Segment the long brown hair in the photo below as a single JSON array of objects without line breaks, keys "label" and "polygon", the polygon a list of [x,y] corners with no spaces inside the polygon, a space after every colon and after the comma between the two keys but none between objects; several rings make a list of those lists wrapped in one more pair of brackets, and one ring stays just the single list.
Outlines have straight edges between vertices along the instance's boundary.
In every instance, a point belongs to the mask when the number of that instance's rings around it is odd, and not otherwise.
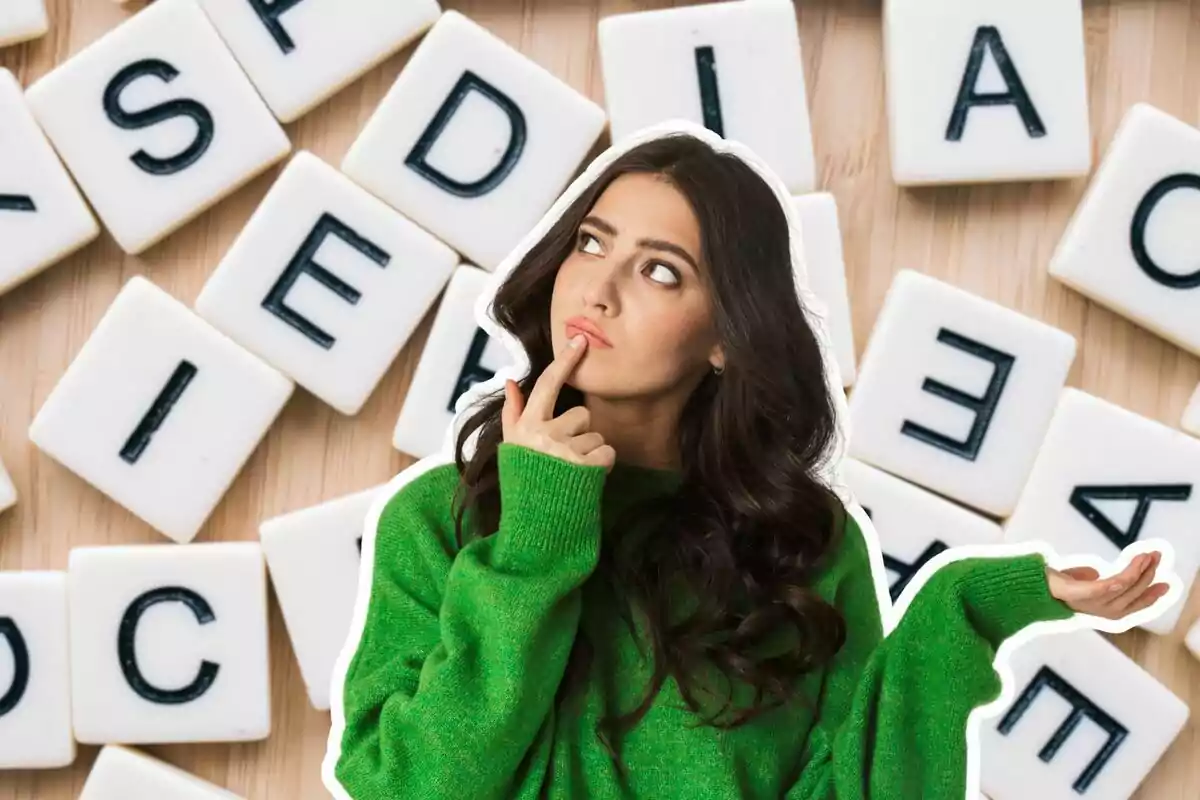
[{"label": "long brown hair", "polygon": [[[705,377],[687,400],[677,432],[683,479],[674,493],[647,498],[627,509],[612,530],[625,531],[630,520],[653,521],[653,536],[635,550],[605,547],[593,578],[608,581],[627,601],[619,609],[632,631],[631,607],[644,612],[654,657],[654,674],[638,708],[601,721],[596,732],[620,767],[616,738],[643,717],[669,674],[692,711],[699,711],[693,685],[695,669],[704,663],[755,688],[755,702],[723,723],[710,716],[701,723],[731,729],[796,698],[797,677],[829,661],[845,641],[845,620],[810,587],[844,522],[845,507],[817,474],[836,435],[835,408],[825,381],[822,352],[796,292],[786,217],[769,185],[739,156],[720,152],[688,133],[676,133],[642,143],[621,154],[588,186],[504,279],[493,300],[494,319],[520,342],[529,358],[530,373],[518,382],[525,397],[554,356],[548,314],[557,270],[577,242],[579,224],[608,184],[623,173],[645,173],[667,180],[687,198],[698,220],[713,318],[725,355],[725,373]],[[482,534],[497,530],[500,510],[496,453],[502,438],[503,389],[481,399],[456,436],[455,460],[462,479],[455,495],[456,536],[463,545],[463,515],[469,506]],[[581,625],[557,697],[560,704],[584,685],[594,651]],[[792,628],[800,644],[768,659],[751,658],[751,651],[782,628]],[[698,603],[685,619],[672,622],[672,588],[681,581]],[[585,402],[581,392],[567,384],[559,394],[555,416]],[[475,450],[468,462],[463,448],[478,429]]]}]

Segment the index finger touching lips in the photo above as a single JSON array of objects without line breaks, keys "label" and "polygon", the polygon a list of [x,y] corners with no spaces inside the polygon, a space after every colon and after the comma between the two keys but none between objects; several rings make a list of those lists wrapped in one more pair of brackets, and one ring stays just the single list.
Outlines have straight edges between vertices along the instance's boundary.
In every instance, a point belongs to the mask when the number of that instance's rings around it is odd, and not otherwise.
[{"label": "index finger touching lips", "polygon": [[547,420],[552,418],[555,405],[560,391],[588,344],[587,337],[582,334],[576,334],[559,352],[554,360],[550,363],[537,380],[526,405],[526,411],[536,414],[538,419]]}]

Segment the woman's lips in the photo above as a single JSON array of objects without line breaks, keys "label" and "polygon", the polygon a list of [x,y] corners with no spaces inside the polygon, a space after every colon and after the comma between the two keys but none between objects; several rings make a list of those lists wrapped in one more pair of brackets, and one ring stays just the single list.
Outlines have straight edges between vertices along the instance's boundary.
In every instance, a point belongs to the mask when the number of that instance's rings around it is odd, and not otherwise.
[{"label": "woman's lips", "polygon": [[589,330],[577,326],[569,322],[566,326],[566,331],[568,338],[573,338],[576,334],[581,333],[585,335],[589,340],[590,347],[610,348],[613,346],[601,339]]}]

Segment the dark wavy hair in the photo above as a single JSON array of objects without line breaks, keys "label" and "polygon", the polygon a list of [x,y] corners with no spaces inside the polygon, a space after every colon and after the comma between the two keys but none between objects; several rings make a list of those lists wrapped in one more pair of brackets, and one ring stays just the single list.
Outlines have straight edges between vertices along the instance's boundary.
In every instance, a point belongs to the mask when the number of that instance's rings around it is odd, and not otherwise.
[{"label": "dark wavy hair", "polygon": [[[634,711],[601,720],[597,734],[620,769],[615,733],[638,723],[670,674],[691,710],[697,712],[695,674],[700,665],[715,666],[726,678],[744,681],[755,689],[755,702],[724,724],[713,716],[700,723],[731,729],[796,698],[797,677],[830,661],[845,641],[845,619],[810,587],[844,526],[845,507],[818,476],[836,436],[835,409],[827,387],[821,350],[796,291],[786,218],[772,189],[741,157],[716,151],[698,137],[681,132],[647,141],[621,154],[586,188],[499,285],[492,305],[497,322],[520,341],[531,363],[528,375],[518,382],[525,397],[554,356],[549,317],[556,272],[579,238],[578,226],[605,188],[620,174],[647,173],[669,182],[687,199],[698,220],[712,317],[726,356],[724,374],[708,373],[685,403],[677,433],[683,473],[677,491],[633,503],[617,522],[603,521],[617,533],[652,520],[654,534],[636,548],[604,547],[593,579],[607,580],[625,601],[617,605],[632,632],[632,606],[644,612],[654,656],[654,673],[641,704]],[[497,447],[502,440],[503,389],[481,398],[456,436],[455,460],[461,477],[455,496],[456,537],[462,546],[464,514],[469,507],[482,535],[497,530],[500,511]],[[585,683],[594,650],[580,627],[555,702],[563,702]],[[790,626],[799,644],[769,658],[752,658],[752,650]],[[672,621],[671,588],[681,581],[698,602],[683,620]],[[585,403],[581,391],[564,384],[554,415]],[[476,449],[467,462],[464,446],[478,429]]]}]

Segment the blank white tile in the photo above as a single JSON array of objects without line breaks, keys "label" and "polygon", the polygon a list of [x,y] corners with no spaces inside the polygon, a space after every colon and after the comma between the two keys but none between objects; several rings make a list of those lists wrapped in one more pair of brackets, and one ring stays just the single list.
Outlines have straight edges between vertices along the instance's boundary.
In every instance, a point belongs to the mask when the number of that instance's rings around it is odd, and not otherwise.
[{"label": "blank white tile", "polygon": [[217,542],[188,544],[122,545],[73,548],[68,559],[71,666],[75,736],[78,742],[92,744],[261,740],[269,736],[271,723],[268,645],[266,568],[259,542]]},{"label": "blank white tile", "polygon": [[296,3],[254,3],[243,0],[200,0],[203,7],[261,95],[280,121],[289,122],[299,117],[417,37],[435,22],[442,10],[435,0],[306,0]]},{"label": "blank white tile", "polygon": [[440,303],[393,433],[393,445],[398,450],[420,459],[439,451],[454,419],[456,401],[474,384],[490,379],[500,370],[512,364],[512,359],[501,341],[493,338],[476,323],[474,305],[491,280],[490,274],[472,265],[461,265],[453,274]]},{"label": "blank white tile", "polygon": [[605,114],[598,105],[483,27],[455,11],[446,11],[426,34],[340,165],[346,174],[480,266],[493,270],[544,214],[572,177],[605,125]]},{"label": "blank white tile", "polygon": [[128,253],[140,253],[286,155],[290,148],[289,140],[195,0],[156,0],[28,87],[26,97],[36,117],[114,239]]},{"label": "blank white tile", "polygon": [[[1008,516],[1017,502],[1074,357],[1076,346],[1073,336],[1034,319],[914,270],[900,270],[892,281],[863,355],[855,388],[848,401],[851,425],[847,454],[991,515]],[[966,396],[951,399],[937,394],[940,385]]]},{"label": "blank white tile", "polygon": [[18,498],[15,487],[2,462],[0,462],[0,512],[13,506],[17,502]]},{"label": "blank white tile", "polygon": [[1196,387],[1186,407],[1183,415],[1181,419],[1181,427],[1186,431],[1196,436],[1200,436],[1200,386]]},{"label": "blank white tile", "polygon": [[1200,211],[1200,131],[1148,104],[1138,103],[1129,108],[1067,227],[1050,262],[1049,273],[1058,280],[1185,349],[1200,355],[1200,317],[1195,310],[1195,287],[1200,286],[1200,269],[1195,256],[1200,239],[1195,221]]},{"label": "blank white tile", "polygon": [[76,750],[72,727],[68,632],[67,581],[65,571],[0,571],[0,769],[64,767],[75,761]]},{"label": "blank white tile", "polygon": [[856,363],[851,311],[836,200],[831,193],[812,193],[792,198],[792,203],[799,219],[806,270],[811,290],[826,306],[833,349],[844,386],[852,386],[856,376]]},{"label": "blank white tile", "polygon": [[1005,523],[1005,541],[1046,540],[1062,555],[1088,553],[1113,562],[1127,545],[1149,538],[1166,540],[1176,552],[1173,570],[1179,575],[1185,590],[1165,613],[1140,627],[1162,634],[1174,629],[1200,562],[1200,493],[1195,484],[1200,472],[1200,442],[1175,429],[1073,388],[1064,389],[1028,480],[1012,516]]},{"label": "blank white tile", "polygon": [[844,480],[868,515],[878,534],[887,572],[887,580],[893,603],[908,585],[913,575],[931,559],[947,549],[964,545],[995,544],[1001,541],[1002,531],[997,523],[915,485],[852,458],[845,458],[841,464]]},{"label": "blank white tile", "polygon": [[890,0],[884,0],[884,42],[887,100],[893,179],[901,185],[1049,179],[1085,175],[1090,169],[1091,153],[1082,8],[1081,0]]},{"label": "blank white tile", "polygon": [[[1098,800],[1127,800],[1180,732],[1190,713],[1186,704],[1096,630],[1086,629],[1042,634],[1011,650],[1008,661],[1014,679],[1011,701],[980,719],[980,767],[982,788],[995,800],[1077,800],[1082,797]],[[1059,747],[1044,760],[1038,756],[1060,730],[1063,737]]]},{"label": "blank white tile", "polygon": [[49,29],[49,23],[44,0],[5,0],[0,6],[0,47],[43,36]]},{"label": "blank white tile", "polygon": [[1185,636],[1184,642],[1185,646],[1191,653],[1195,657],[1200,661],[1200,619],[1198,619],[1188,630]]},{"label": "blank white tile", "polygon": [[101,748],[83,786],[79,800],[179,800],[242,800],[239,796],[135,748],[111,744]]},{"label": "blank white tile", "polygon": [[195,304],[200,316],[344,414],[356,415],[442,290],[459,260],[457,253],[311,153],[302,150],[290,161],[205,285]]},{"label": "blank white tile", "polygon": [[260,525],[259,532],[271,579],[312,707],[323,710],[330,709],[330,688],[334,663],[348,635],[357,593],[363,531],[367,512],[382,487],[376,487],[268,519]]},{"label": "blank white tile", "polygon": [[179,301],[139,275],[126,283],[38,412],[29,429],[29,438],[37,447],[170,538],[180,542],[191,541],[283,407],[295,384],[210,326]]},{"label": "blank white tile", "polygon": [[0,177],[0,264],[0,293],[39,272],[98,236],[100,227],[26,105],[20,84],[9,70],[0,68]]},{"label": "blank white tile", "polygon": [[644,127],[673,118],[683,118],[702,125],[725,137],[743,142],[760,155],[793,193],[809,192],[817,185],[796,8],[790,0],[759,0],[755,2],[729,2],[617,14],[599,19],[598,46],[606,101],[613,141]]}]

